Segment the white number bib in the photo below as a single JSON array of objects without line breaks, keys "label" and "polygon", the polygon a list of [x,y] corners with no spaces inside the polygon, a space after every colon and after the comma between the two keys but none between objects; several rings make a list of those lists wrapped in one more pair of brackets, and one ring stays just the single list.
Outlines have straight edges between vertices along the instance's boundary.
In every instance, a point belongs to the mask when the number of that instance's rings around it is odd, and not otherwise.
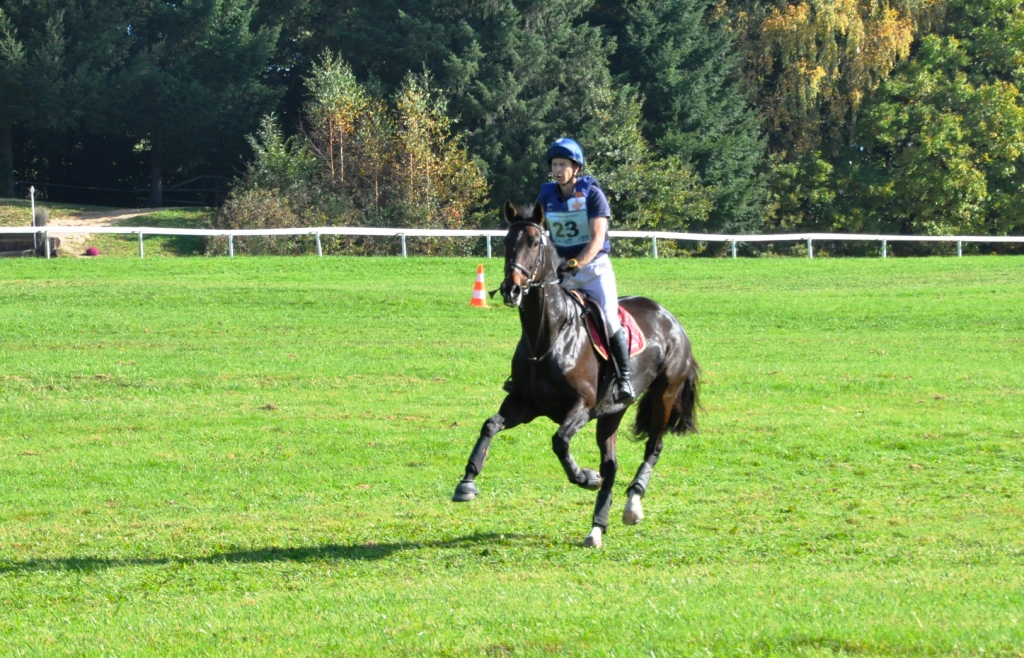
[{"label": "white number bib", "polygon": [[562,247],[572,247],[587,244],[591,241],[590,223],[585,206],[583,209],[569,212],[552,211],[545,216],[550,230],[552,241],[555,245]]}]

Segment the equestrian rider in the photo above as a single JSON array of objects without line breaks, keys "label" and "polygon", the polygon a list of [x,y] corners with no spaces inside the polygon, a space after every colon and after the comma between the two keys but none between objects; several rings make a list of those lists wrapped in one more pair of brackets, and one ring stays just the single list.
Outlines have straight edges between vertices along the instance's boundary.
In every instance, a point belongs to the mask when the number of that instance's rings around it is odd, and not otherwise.
[{"label": "equestrian rider", "polygon": [[565,288],[582,290],[604,309],[610,338],[610,352],[619,373],[619,386],[615,398],[616,402],[625,402],[635,397],[630,380],[629,352],[626,337],[619,320],[616,281],[609,256],[611,246],[607,235],[611,213],[608,202],[596,179],[589,175],[579,177],[586,162],[581,148],[573,139],[559,138],[549,148],[546,156],[554,182],[542,184],[538,200],[544,208],[551,239],[559,256],[565,260],[558,270],[563,276],[562,284]]}]

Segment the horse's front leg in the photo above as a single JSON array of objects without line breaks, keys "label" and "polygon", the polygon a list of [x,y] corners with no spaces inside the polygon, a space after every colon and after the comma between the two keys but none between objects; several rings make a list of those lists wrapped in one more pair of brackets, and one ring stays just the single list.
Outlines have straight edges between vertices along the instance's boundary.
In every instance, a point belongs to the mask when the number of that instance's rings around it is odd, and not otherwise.
[{"label": "horse's front leg", "polygon": [[509,394],[505,399],[498,412],[484,423],[477,441],[467,463],[463,479],[458,485],[453,496],[452,501],[461,502],[472,500],[477,496],[478,492],[474,482],[475,477],[482,472],[492,439],[499,432],[533,420],[537,415],[532,404],[523,401]]},{"label": "horse's front leg", "polygon": [[613,415],[599,418],[597,422],[597,441],[601,455],[600,472],[602,483],[596,499],[591,533],[584,541],[584,547],[600,547],[602,543],[602,535],[607,532],[609,511],[612,501],[612,492],[617,471],[617,458],[616,453],[617,431],[625,410]]},{"label": "horse's front leg", "polygon": [[589,490],[598,490],[602,484],[602,479],[599,473],[591,469],[580,468],[569,451],[571,438],[589,421],[589,415],[585,401],[579,400],[570,411],[552,439],[552,449],[560,461],[570,482]]}]

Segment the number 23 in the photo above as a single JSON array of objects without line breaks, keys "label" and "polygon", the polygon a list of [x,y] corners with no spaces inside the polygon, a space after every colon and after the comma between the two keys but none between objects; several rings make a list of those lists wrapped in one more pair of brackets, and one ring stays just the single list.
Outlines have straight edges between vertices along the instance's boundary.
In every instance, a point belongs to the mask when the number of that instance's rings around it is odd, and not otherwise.
[{"label": "number 23", "polygon": [[555,229],[555,238],[561,238],[565,237],[572,238],[577,237],[580,233],[577,223],[574,221],[569,221],[562,223],[560,222],[553,225]]}]

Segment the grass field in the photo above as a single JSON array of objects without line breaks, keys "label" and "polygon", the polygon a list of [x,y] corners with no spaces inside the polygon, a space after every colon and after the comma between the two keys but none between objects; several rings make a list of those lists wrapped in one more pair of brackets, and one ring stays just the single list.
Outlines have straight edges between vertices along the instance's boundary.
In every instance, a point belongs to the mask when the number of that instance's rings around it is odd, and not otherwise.
[{"label": "grass field", "polygon": [[[476,502],[448,502],[481,424],[496,409],[519,328],[514,310],[468,307],[476,262],[464,259],[260,258],[10,260],[0,268],[0,655],[471,655],[692,656],[715,655],[1023,655],[1024,641],[1024,261],[1015,258],[618,260],[619,291],[662,300],[687,326],[704,371],[702,432],[669,439],[650,486],[643,524],[628,529],[616,521],[643,446],[622,440],[614,526],[598,552],[579,547],[588,530],[594,494],[569,486],[549,446],[555,426],[545,419],[496,438]],[[592,426],[572,444],[580,465],[597,465]],[[488,263],[488,284],[497,286],[499,261]]]}]

